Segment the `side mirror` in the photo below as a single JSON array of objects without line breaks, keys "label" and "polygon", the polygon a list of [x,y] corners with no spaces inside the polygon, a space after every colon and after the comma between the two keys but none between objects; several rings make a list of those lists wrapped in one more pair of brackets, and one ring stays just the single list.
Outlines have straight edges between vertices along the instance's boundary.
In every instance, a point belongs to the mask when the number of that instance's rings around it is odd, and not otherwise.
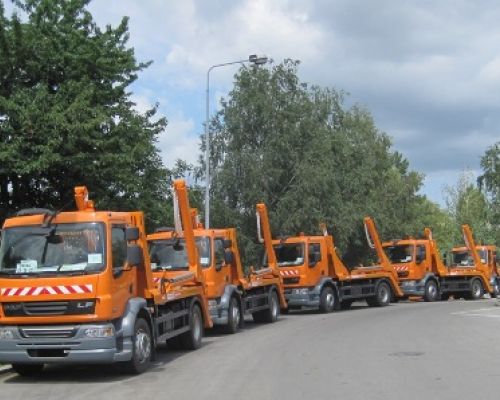
[{"label": "side mirror", "polygon": [[225,251],[224,256],[224,263],[227,265],[232,265],[234,261],[234,254],[232,251],[228,250],[229,251]]},{"label": "side mirror", "polygon": [[230,249],[232,246],[232,240],[230,239],[224,239],[223,241],[223,245],[224,249]]},{"label": "side mirror", "polygon": [[144,261],[143,252],[141,247],[137,245],[131,245],[127,246],[127,263],[132,266],[135,266],[139,268],[143,268],[144,266]]},{"label": "side mirror", "polygon": [[134,241],[139,239],[139,229],[136,227],[127,227],[125,233],[127,242],[128,241]]}]

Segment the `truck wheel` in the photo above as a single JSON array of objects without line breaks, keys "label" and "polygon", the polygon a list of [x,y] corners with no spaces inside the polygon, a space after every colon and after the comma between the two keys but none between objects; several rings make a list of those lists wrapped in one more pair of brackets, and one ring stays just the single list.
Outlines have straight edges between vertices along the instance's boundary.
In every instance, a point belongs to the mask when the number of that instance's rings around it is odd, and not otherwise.
[{"label": "truck wheel", "polygon": [[280,311],[280,306],[278,296],[275,290],[271,290],[269,293],[269,308],[264,310],[252,313],[252,315],[254,322],[259,323],[265,322],[266,323],[271,323],[276,322],[279,317]]},{"label": "truck wheel", "polygon": [[472,300],[476,300],[482,298],[484,294],[484,291],[483,286],[480,280],[476,278],[471,283],[471,288],[470,297]]},{"label": "truck wheel", "polygon": [[183,348],[189,350],[194,350],[198,349],[201,345],[203,334],[203,320],[200,308],[198,304],[194,304],[191,309],[191,312],[189,318],[189,322],[190,330],[180,335],[180,340]]},{"label": "truck wheel", "polygon": [[153,341],[148,323],[142,318],[137,318],[134,327],[134,333],[132,337],[132,359],[124,363],[126,371],[133,374],[139,374],[147,370],[150,364],[153,351]]},{"label": "truck wheel", "polygon": [[320,312],[325,313],[329,313],[333,311],[334,311],[335,305],[335,294],[333,288],[329,286],[324,286],[321,291],[320,294],[320,299],[319,308]]},{"label": "truck wheel", "polygon": [[423,297],[425,302],[433,302],[437,300],[438,298],[439,292],[437,284],[433,279],[428,279],[425,285],[424,291],[424,295]]},{"label": "truck wheel", "polygon": [[241,311],[238,300],[234,295],[230,300],[229,304],[228,313],[228,322],[225,328],[226,333],[233,334],[237,332],[240,327],[241,323]]},{"label": "truck wheel", "polygon": [[42,371],[44,367],[44,364],[31,364],[15,363],[13,364],[12,365],[12,369],[18,374],[25,377],[33,377],[39,375]]},{"label": "truck wheel", "polygon": [[380,307],[389,305],[392,294],[391,288],[387,282],[381,281],[376,286],[375,291],[375,295],[366,299],[368,305],[372,307]]},{"label": "truck wheel", "polygon": [[346,310],[350,309],[353,302],[353,300],[342,300],[341,303],[341,308],[342,310]]},{"label": "truck wheel", "polygon": [[489,295],[491,295],[491,298],[497,298],[499,296],[500,292],[500,287],[497,279],[495,279],[495,281],[493,285],[493,292]]}]

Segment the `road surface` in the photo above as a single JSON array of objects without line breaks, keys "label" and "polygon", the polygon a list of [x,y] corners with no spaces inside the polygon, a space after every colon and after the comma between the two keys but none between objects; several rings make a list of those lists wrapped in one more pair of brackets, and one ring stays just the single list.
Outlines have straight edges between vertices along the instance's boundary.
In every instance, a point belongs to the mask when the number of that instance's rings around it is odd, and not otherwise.
[{"label": "road surface", "polygon": [[193,352],[170,351],[161,349],[152,369],[140,376],[125,376],[117,369],[110,366],[50,367],[37,379],[22,378],[11,372],[0,373],[0,400],[67,399],[97,400],[156,399],[260,399],[358,399],[453,400],[466,398],[495,399],[500,398],[500,309],[494,299],[477,301],[454,301],[433,303],[405,302],[382,308],[368,308],[362,303],[354,303],[352,310],[337,312],[328,315],[311,312],[290,313],[274,324],[259,325],[248,322],[244,330],[234,335],[226,335],[216,332],[208,333],[202,348]]}]

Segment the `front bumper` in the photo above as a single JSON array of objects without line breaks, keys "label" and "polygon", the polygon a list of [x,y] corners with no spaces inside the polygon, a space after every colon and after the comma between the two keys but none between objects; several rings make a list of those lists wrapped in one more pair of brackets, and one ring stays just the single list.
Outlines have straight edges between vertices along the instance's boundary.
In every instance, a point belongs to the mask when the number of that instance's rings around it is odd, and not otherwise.
[{"label": "front bumper", "polygon": [[[59,337],[55,334],[42,337],[26,336],[21,333],[25,326],[9,326],[13,335],[11,339],[0,339],[0,362],[7,363],[109,363],[129,360],[132,356],[132,343],[130,339],[126,340],[117,339],[116,333],[111,337],[98,338],[86,336],[85,330],[89,328],[99,328],[112,326],[112,324],[84,324],[73,326],[75,332],[69,337]],[[28,328],[41,329],[54,329],[58,326],[32,326]]]},{"label": "front bumper", "polygon": [[289,307],[311,307],[318,308],[320,303],[320,292],[315,288],[312,289],[308,288],[295,288],[291,289],[285,289],[285,297],[287,301]]}]

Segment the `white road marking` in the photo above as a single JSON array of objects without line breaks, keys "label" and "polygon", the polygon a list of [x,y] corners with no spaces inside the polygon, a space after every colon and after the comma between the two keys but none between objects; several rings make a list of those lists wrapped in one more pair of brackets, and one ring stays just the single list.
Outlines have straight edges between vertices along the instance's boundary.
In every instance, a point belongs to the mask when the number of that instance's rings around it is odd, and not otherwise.
[{"label": "white road marking", "polygon": [[470,310],[467,310],[456,312],[451,313],[451,315],[466,316],[476,317],[493,318],[500,318],[500,307],[491,307],[487,308],[483,308]]}]

